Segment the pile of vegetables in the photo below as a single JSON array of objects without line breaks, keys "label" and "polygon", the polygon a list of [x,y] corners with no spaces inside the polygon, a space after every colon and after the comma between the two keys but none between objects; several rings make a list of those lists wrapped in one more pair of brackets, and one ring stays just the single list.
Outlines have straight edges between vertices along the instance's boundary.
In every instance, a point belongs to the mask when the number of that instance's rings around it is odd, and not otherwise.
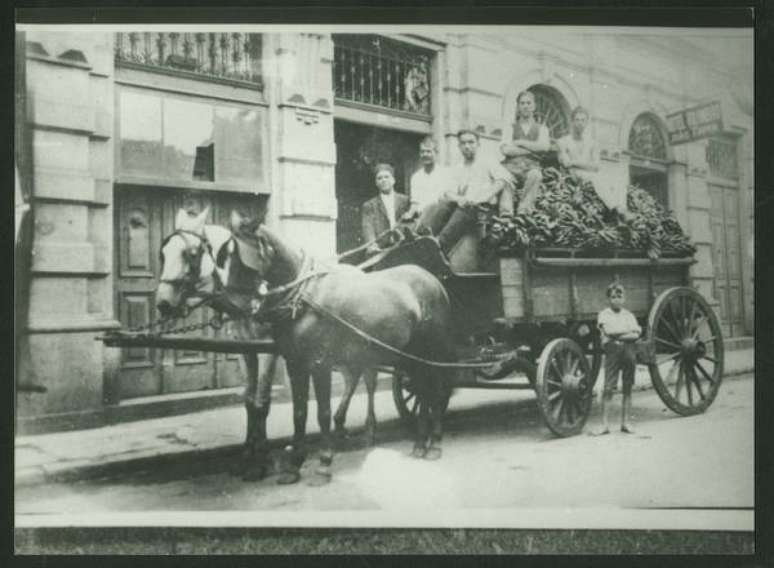
[{"label": "pile of vegetables", "polygon": [[685,234],[671,212],[666,211],[648,192],[635,186],[627,187],[628,214],[624,216],[618,212],[609,210],[597,194],[591,182],[552,167],[544,169],[541,188],[532,213],[494,219],[487,232],[486,245],[497,250],[519,252],[528,247],[555,247],[579,249],[602,255],[615,249],[641,252],[653,259],[666,255],[675,256],[691,256],[697,250]]}]

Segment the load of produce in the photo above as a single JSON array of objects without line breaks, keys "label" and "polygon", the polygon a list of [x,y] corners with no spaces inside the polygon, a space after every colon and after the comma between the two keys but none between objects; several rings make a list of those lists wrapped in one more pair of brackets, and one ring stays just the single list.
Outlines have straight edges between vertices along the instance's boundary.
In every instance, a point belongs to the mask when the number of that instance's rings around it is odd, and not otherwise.
[{"label": "load of produce", "polygon": [[628,250],[641,252],[654,260],[665,255],[674,256],[692,256],[697,250],[685,234],[671,212],[666,211],[647,191],[632,185],[627,188],[628,213],[625,217],[617,212],[609,210],[594,189],[592,183],[549,166],[544,169],[540,193],[532,213],[495,218],[489,227],[484,241],[487,246],[500,251],[520,252],[529,247],[555,247],[579,249],[602,255],[613,250]]}]

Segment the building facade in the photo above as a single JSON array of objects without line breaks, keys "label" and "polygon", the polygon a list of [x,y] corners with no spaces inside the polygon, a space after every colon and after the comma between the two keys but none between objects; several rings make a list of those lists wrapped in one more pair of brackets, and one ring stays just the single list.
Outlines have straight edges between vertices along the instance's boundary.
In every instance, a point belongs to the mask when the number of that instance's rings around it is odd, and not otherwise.
[{"label": "building facade", "polygon": [[[325,258],[359,244],[359,205],[376,193],[370,168],[383,160],[395,165],[398,191],[409,193],[408,180],[417,165],[417,141],[429,134],[437,139],[444,164],[459,161],[455,132],[465,126],[480,133],[483,149],[493,157],[515,116],[516,95],[529,87],[537,96],[538,110],[555,138],[567,132],[571,109],[580,104],[591,112],[591,129],[601,149],[602,167],[622,184],[637,183],[672,210],[698,247],[697,263],[691,267],[691,281],[719,312],[727,337],[751,336],[753,316],[752,211],[753,184],[752,39],[744,34],[709,41],[681,36],[548,31],[522,28],[511,33],[343,34],[332,33],[132,32],[75,33],[37,29],[21,33],[17,55],[17,163],[24,193],[33,208],[34,226],[29,237],[28,296],[16,307],[25,313],[17,338],[17,371],[48,390],[45,394],[18,393],[16,417],[21,428],[59,418],[99,423],[137,408],[180,397],[212,397],[242,383],[238,358],[219,354],[105,347],[94,338],[111,329],[141,326],[155,319],[153,303],[161,239],[171,232],[178,208],[209,209],[212,223],[225,223],[231,208],[249,209],[309,253]],[[722,130],[705,139],[669,145],[667,115],[709,100],[721,103]],[[191,322],[207,320],[205,309],[191,315]],[[716,51],[722,42],[736,48]]]}]

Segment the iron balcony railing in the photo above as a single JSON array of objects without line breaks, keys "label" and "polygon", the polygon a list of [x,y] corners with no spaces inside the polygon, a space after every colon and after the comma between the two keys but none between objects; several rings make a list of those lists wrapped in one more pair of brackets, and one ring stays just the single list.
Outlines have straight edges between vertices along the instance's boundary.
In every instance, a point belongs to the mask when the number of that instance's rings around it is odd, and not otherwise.
[{"label": "iron balcony railing", "polygon": [[235,80],[262,87],[260,66],[261,38],[260,34],[226,33],[133,32],[119,32],[115,38],[115,58],[117,65],[138,66],[155,70],[189,73],[211,78]]},{"label": "iron balcony railing", "polygon": [[334,44],[333,82],[336,98],[340,101],[346,101],[430,117],[431,112],[431,53],[422,49],[375,35],[337,34],[333,36]]}]

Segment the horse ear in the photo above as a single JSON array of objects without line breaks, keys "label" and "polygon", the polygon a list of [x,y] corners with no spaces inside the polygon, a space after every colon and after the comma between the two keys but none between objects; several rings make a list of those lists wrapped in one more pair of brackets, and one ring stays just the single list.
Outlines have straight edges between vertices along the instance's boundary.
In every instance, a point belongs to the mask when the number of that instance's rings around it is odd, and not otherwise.
[{"label": "horse ear", "polygon": [[195,219],[195,225],[197,229],[202,230],[206,222],[207,217],[209,213],[209,207],[206,207]]},{"label": "horse ear", "polygon": [[178,229],[186,225],[189,218],[189,213],[183,208],[179,209],[175,219],[175,228]]},{"label": "horse ear", "polygon": [[230,226],[233,232],[237,232],[239,231],[243,222],[243,218],[237,210],[232,210],[230,218]]}]

